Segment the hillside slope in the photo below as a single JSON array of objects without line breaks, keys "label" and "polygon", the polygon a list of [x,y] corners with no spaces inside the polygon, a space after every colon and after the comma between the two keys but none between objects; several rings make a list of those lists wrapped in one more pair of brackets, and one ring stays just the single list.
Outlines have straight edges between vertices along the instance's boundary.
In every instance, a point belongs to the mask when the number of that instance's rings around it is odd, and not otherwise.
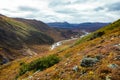
[{"label": "hillside slope", "polygon": [[[10,51],[16,50],[20,50],[27,47],[29,44],[29,46],[32,45],[48,44],[51,44],[55,41],[52,38],[36,29],[33,27],[18,21],[12,19],[2,15],[0,15],[0,50],[1,48],[0,56],[1,56],[5,55],[3,53],[9,53],[7,54],[6,55],[6,56],[11,55],[9,56],[14,56],[18,54],[14,52],[12,52]],[[15,53],[15,55],[12,54]],[[4,56],[3,58],[5,58]]]},{"label": "hillside slope", "polygon": [[55,41],[59,41],[65,39],[65,37],[60,34],[63,32],[58,29],[50,27],[46,24],[40,21],[27,19],[17,18],[13,18],[16,20],[24,23],[34,27],[35,28],[40,31],[52,37]]},{"label": "hillside slope", "polygon": [[[57,64],[43,71],[37,71],[33,74],[27,73],[20,77],[19,78],[18,80],[25,79],[30,80],[28,79],[37,80],[35,79],[42,80],[47,80],[45,79],[52,80],[57,80],[61,79],[66,80],[103,80],[119,80],[120,78],[119,74],[120,74],[120,53],[120,20],[117,21],[109,25],[102,28],[91,34],[84,37],[76,42],[77,43],[68,48],[58,53],[56,53],[60,58],[61,56],[61,61]],[[28,75],[30,76],[27,76]]]},{"label": "hillside slope", "polygon": [[[76,42],[74,45],[72,42],[68,44],[70,45],[71,43],[72,45],[64,49],[63,50],[64,46],[62,46],[62,50],[58,49],[51,51],[47,52],[50,54],[56,54],[56,56],[60,58],[60,61],[53,61],[58,59],[56,58],[54,59],[46,57],[40,58],[43,56],[30,57],[32,58],[28,57],[18,60],[14,61],[8,64],[1,66],[0,71],[0,80],[5,80],[7,79],[12,80],[16,78],[18,80],[23,80],[21,79],[30,80],[119,80],[120,78],[120,20],[119,20],[94,32],[76,41]],[[41,61],[41,60],[45,62],[43,64]],[[51,65],[49,67],[49,64],[53,64]],[[8,74],[5,76],[3,75]],[[22,75],[21,73],[22,71]]]}]

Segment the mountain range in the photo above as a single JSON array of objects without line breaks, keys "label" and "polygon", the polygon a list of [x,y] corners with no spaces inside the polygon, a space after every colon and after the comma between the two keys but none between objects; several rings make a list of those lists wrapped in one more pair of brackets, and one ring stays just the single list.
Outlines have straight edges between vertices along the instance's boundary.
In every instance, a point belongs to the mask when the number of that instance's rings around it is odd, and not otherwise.
[{"label": "mountain range", "polygon": [[93,22],[94,23],[90,22],[82,23],[78,24],[74,24],[66,22],[55,22],[51,23],[46,23],[51,27],[64,28],[69,28],[76,29],[74,28],[88,31],[94,31],[100,28],[102,28],[102,27],[107,25],[111,23],[107,23]]}]

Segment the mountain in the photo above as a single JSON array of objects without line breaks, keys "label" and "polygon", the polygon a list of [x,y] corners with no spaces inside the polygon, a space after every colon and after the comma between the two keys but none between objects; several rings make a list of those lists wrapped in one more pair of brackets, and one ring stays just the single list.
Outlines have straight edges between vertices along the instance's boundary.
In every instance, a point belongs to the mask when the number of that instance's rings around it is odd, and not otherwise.
[{"label": "mountain", "polygon": [[[81,31],[77,30],[77,31],[69,29],[65,29],[53,28],[50,27],[44,23],[40,21],[36,20],[25,19],[19,18],[13,18],[7,17],[3,15],[0,15],[0,50],[0,57],[1,59],[0,64],[2,64],[10,61],[16,59],[29,55],[32,55],[37,53],[41,53],[46,50],[45,48],[49,49],[42,45],[49,45],[53,43],[61,40],[70,39],[72,37],[76,37],[76,35],[79,35],[84,34]],[[44,48],[42,51],[42,47]]]},{"label": "mountain", "polygon": [[[48,43],[46,44],[51,43],[53,43],[53,39],[46,35],[41,32],[33,27],[18,21],[12,19],[7,17],[1,16],[0,17],[0,29],[1,35],[0,33],[1,41],[0,43],[2,44],[2,43],[6,45],[0,47],[9,47],[9,46],[14,48],[18,48],[21,46],[22,42],[26,43],[27,44],[39,44]],[[30,38],[34,38],[34,40],[32,39]],[[15,47],[14,46],[13,44],[15,44]]]},{"label": "mountain", "polygon": [[[119,74],[120,74],[119,70],[120,64],[120,19],[104,27],[100,28],[100,29],[74,41],[74,43],[72,40],[68,40],[63,42],[61,42],[61,46],[51,51],[51,50],[47,53],[41,56],[42,55],[37,55],[30,58],[29,57],[18,59],[20,60],[16,60],[8,64],[4,65],[1,66],[0,71],[0,80],[4,80],[8,79],[11,80],[15,79],[20,80],[24,79],[29,80],[47,80],[45,79],[52,80],[57,80],[61,79],[68,80],[119,80],[120,78]],[[3,75],[7,74],[6,75],[6,76]]]},{"label": "mountain", "polygon": [[[20,56],[17,56],[21,54],[17,54],[21,52],[18,50],[21,50],[27,48],[28,46],[37,45],[48,44],[52,44],[54,42],[53,38],[52,38],[38,30],[32,26],[26,24],[22,22],[14,20],[14,19],[1,15],[0,16],[0,50],[1,48],[0,53],[0,57],[2,57],[1,60],[3,57],[3,62],[2,60],[3,63],[9,60],[11,60],[15,58],[15,57],[19,57]],[[24,55],[25,52],[22,52],[21,55]]]},{"label": "mountain", "polygon": [[63,28],[67,28],[70,29],[68,28],[76,29],[74,28],[88,31],[92,31],[91,32],[101,28],[111,23],[103,23],[97,22],[93,23],[89,22],[77,24],[73,24],[66,22],[55,22],[51,23],[46,23],[51,27]]},{"label": "mountain", "polygon": [[[50,50],[46,47],[42,45],[49,45],[53,43],[61,40],[70,39],[72,37],[78,37],[84,33],[79,30],[68,29],[52,28],[48,26],[48,25],[40,21],[36,20],[25,19],[19,18],[12,18],[2,15],[0,15],[0,50],[0,55],[1,61],[0,59],[0,64],[6,63],[12,60],[13,60],[26,56],[44,52],[47,48],[47,50]],[[42,51],[42,47],[44,48]],[[40,46],[41,45],[43,46]]]},{"label": "mountain", "polygon": [[[62,27],[48,27],[51,25],[48,25],[40,21],[36,20],[25,19],[19,18],[14,18],[15,20],[20,21],[31,26],[32,26],[38,30],[39,30],[44,33],[52,37],[55,41],[56,42],[61,40],[70,39],[72,37],[78,37],[83,34],[84,34],[81,29],[71,28],[67,28],[69,27],[67,26],[72,27],[69,23],[65,22],[63,24],[58,22],[59,23],[56,23],[54,24]],[[52,25],[51,22],[50,24]],[[65,28],[60,28],[63,27]]]},{"label": "mountain", "polygon": [[102,23],[98,22],[96,23],[92,23],[88,22],[90,23],[82,23],[77,25],[77,28],[89,31],[94,31],[99,29],[111,23]]},{"label": "mountain", "polygon": [[49,27],[48,25],[40,21],[36,20],[27,19],[19,18],[13,18],[16,20],[24,23],[28,25],[32,26],[38,30],[50,36],[56,41],[57,41],[65,39],[64,36],[61,35],[62,32],[57,29]]},{"label": "mountain", "polygon": [[47,23],[50,27],[54,27],[61,28],[72,28],[73,27],[70,23],[66,22],[54,22],[52,23]]}]

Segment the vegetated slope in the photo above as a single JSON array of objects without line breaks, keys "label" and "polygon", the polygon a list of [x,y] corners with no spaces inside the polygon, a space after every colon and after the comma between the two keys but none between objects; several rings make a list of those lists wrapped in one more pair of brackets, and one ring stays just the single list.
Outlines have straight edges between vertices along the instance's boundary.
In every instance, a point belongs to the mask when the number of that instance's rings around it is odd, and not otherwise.
[{"label": "vegetated slope", "polygon": [[[50,50],[47,54],[45,51],[45,53],[32,56],[27,56],[20,59],[17,59],[1,66],[0,67],[0,80],[6,80],[10,79],[8,80],[13,80],[18,77],[18,78],[22,77],[19,75],[26,76],[25,74],[29,74],[30,71],[30,75],[34,73],[35,71],[39,72],[41,70],[45,70],[46,68],[50,68],[49,67],[54,65],[60,61],[61,59],[61,58],[53,53],[56,52],[54,53],[58,52],[67,47],[75,41],[73,40],[67,41],[65,40],[62,44],[59,49],[57,47],[56,50]],[[40,47],[39,49],[41,49]],[[22,73],[24,74],[21,74]]]},{"label": "vegetated slope", "polygon": [[[104,80],[108,79],[115,80],[119,80],[120,78],[119,74],[120,74],[119,70],[120,70],[120,27],[120,20],[117,21],[99,30],[80,39],[73,45],[68,48],[63,49],[64,45],[62,48],[62,51],[59,52],[56,50],[48,52],[50,54],[56,54],[57,57],[60,57],[60,61],[59,61],[55,63],[50,67],[46,65],[48,65],[52,63],[47,57],[47,59],[37,55],[34,59],[34,57],[28,57],[14,61],[8,64],[1,66],[0,71],[0,79],[3,80],[9,79],[10,80],[17,78],[17,80],[23,80],[21,79],[30,80],[47,80],[45,79],[52,80],[76,80]],[[20,71],[22,67],[23,73],[25,70],[25,73],[21,75],[19,75],[21,71]],[[45,60],[45,65],[42,63],[41,62],[42,58],[44,62]],[[57,59],[52,58],[53,62]],[[45,69],[42,71],[40,71],[42,67],[43,68]],[[38,59],[36,59],[36,57],[41,57]],[[26,64],[29,66],[24,66],[24,64]],[[30,63],[33,63],[31,66]],[[37,70],[36,72],[36,68],[37,66]]]},{"label": "vegetated slope", "polygon": [[[0,64],[7,62],[10,59],[8,58],[13,59],[18,56],[14,56],[20,54],[22,55],[22,53],[20,53],[13,50],[19,50],[27,48],[28,44],[29,46],[32,45],[48,44],[51,44],[55,41],[52,38],[36,29],[34,27],[30,27],[32,26],[26,24],[12,19],[2,15],[0,15],[0,50],[1,48],[0,53],[1,58],[2,56],[1,60],[3,61],[0,61],[1,62]],[[25,55],[24,52],[23,50],[23,55]]]},{"label": "vegetated slope", "polygon": [[52,80],[57,80],[61,79],[66,80],[103,80],[119,80],[120,78],[120,40],[120,20],[119,20],[115,22],[103,28],[102,28],[91,34],[86,36],[79,40],[72,46],[58,53],[56,53],[60,58],[61,56],[61,61],[57,64],[43,71],[38,71],[33,74],[29,74],[31,73],[31,71],[25,74],[18,78],[18,80],[24,79],[28,79],[37,80],[35,79],[42,80],[47,80],[45,79]]},{"label": "vegetated slope", "polygon": [[27,19],[19,18],[13,18],[16,20],[27,24],[31,26],[44,33],[52,37],[55,41],[59,41],[65,39],[67,39],[62,35],[62,31],[58,29],[50,27],[46,24],[40,21]]},{"label": "vegetated slope", "polygon": [[107,35],[111,34],[112,31],[114,31],[114,29],[118,29],[120,24],[120,20],[119,20],[111,24],[109,24],[109,25],[102,28],[92,33],[87,36],[84,37],[76,42],[76,45],[78,43],[79,44],[87,41],[92,40],[98,37],[101,37],[103,35]]}]

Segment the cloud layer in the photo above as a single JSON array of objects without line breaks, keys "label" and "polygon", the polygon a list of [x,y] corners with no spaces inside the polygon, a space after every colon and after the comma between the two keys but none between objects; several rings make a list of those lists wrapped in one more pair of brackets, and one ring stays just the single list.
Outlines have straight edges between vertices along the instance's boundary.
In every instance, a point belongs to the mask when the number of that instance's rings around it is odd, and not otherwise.
[{"label": "cloud layer", "polygon": [[120,18],[120,14],[119,16],[120,10],[120,1],[118,0],[84,0],[0,0],[0,14],[1,14],[12,17],[19,17],[24,18],[35,19],[40,20],[46,22],[62,22],[67,21],[71,23],[75,23],[90,22],[111,22],[116,20]]}]

